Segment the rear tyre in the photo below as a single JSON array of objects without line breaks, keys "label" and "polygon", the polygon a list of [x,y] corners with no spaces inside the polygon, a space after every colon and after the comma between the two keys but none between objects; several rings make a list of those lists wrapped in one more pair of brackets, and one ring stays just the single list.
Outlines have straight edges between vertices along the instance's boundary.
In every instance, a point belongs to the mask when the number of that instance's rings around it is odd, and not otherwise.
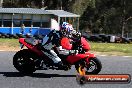
[{"label": "rear tyre", "polygon": [[13,64],[14,66],[19,72],[27,74],[31,74],[36,71],[35,66],[34,60],[34,56],[32,52],[30,50],[26,49],[22,50],[21,50],[16,53],[13,58]]}]

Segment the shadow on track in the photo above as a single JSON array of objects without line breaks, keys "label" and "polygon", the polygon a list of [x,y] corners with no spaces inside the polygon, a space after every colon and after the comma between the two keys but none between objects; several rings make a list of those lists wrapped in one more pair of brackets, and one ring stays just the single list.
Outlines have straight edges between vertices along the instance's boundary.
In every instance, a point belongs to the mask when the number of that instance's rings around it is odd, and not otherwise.
[{"label": "shadow on track", "polygon": [[26,75],[18,72],[0,72],[0,75],[2,75],[6,77],[22,77],[26,76],[38,78],[46,78],[59,77],[76,77],[76,75],[63,75],[55,74],[51,74],[39,73],[35,73],[28,75],[30,74]]}]

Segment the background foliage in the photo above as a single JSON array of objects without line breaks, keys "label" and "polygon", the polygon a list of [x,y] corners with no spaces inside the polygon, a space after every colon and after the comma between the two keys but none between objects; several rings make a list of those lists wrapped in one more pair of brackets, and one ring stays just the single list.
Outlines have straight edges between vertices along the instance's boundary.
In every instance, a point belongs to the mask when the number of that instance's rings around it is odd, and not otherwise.
[{"label": "background foliage", "polygon": [[113,34],[125,36],[131,36],[132,30],[132,9],[132,0],[4,0],[3,7],[17,7],[22,8],[20,7],[29,8],[36,8],[53,9],[61,9],[75,13],[81,15],[80,22],[80,30],[86,31],[90,31],[93,33],[98,33]]}]

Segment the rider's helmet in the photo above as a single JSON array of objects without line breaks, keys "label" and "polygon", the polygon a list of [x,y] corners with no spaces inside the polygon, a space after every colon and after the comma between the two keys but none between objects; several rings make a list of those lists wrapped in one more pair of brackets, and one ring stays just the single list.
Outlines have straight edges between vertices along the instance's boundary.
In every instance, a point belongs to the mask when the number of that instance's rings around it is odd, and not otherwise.
[{"label": "rider's helmet", "polygon": [[66,22],[63,22],[63,23],[61,27],[61,31],[63,35],[68,37],[72,35],[73,31],[75,32],[75,30],[74,30],[72,25]]},{"label": "rider's helmet", "polygon": [[63,21],[61,28],[62,26],[62,30],[67,28],[65,27],[70,23],[64,22]]}]

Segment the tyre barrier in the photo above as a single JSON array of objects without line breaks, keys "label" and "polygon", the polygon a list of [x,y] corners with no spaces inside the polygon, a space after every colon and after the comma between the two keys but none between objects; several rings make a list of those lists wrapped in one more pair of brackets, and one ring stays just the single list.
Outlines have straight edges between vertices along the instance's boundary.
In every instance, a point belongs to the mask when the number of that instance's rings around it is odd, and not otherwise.
[{"label": "tyre barrier", "polygon": [[[90,35],[90,36],[89,35],[81,35],[86,38],[88,41],[91,41],[91,42],[101,42],[101,43],[131,43],[132,42],[132,38],[126,38],[126,37],[118,37],[118,36],[113,36],[114,35],[96,34],[96,35]],[[113,38],[113,39],[112,38]],[[112,39],[112,40],[111,39]]]}]

